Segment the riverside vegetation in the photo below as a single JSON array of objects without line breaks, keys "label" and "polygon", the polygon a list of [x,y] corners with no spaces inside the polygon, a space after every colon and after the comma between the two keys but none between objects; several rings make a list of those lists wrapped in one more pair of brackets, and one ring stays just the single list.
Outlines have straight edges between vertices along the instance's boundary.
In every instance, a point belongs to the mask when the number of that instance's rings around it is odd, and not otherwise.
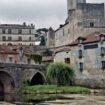
[{"label": "riverside vegetation", "polygon": [[76,93],[89,93],[90,91],[90,89],[85,87],[75,86],[70,86],[70,81],[72,81],[74,76],[74,71],[72,67],[70,65],[62,63],[53,63],[48,66],[46,74],[48,85],[43,85],[27,86],[22,87],[19,89],[19,93],[22,93],[21,97],[25,100],[43,101],[49,100],[62,99],[69,99],[65,96],[61,95],[61,94]]}]

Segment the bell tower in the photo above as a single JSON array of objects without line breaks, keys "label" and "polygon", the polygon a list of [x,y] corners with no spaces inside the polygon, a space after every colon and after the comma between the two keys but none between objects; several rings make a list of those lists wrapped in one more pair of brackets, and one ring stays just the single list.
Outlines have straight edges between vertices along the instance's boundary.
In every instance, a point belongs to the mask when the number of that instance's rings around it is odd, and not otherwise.
[{"label": "bell tower", "polygon": [[77,4],[82,3],[86,3],[86,0],[67,0],[67,9],[68,11],[72,10],[77,9]]}]

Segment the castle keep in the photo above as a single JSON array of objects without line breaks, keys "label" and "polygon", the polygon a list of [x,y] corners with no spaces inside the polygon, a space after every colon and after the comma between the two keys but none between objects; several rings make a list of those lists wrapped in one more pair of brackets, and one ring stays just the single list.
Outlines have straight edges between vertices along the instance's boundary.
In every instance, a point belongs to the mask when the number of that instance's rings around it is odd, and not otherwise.
[{"label": "castle keep", "polygon": [[[65,22],[65,24],[61,25],[60,26],[55,32],[55,36],[53,40],[54,42],[55,40],[55,46],[53,46],[55,51],[54,56],[54,62],[64,62],[72,65],[75,70],[76,75],[74,83],[77,85],[88,86],[94,87],[97,88],[104,88],[105,86],[105,8],[104,3],[99,4],[95,3],[86,3],[86,0],[67,0],[67,9],[68,13],[67,18]],[[49,47],[52,47],[50,44]]]},{"label": "castle keep", "polygon": [[105,14],[104,3],[100,4],[94,3],[95,4],[91,3],[86,3],[86,0],[67,0],[67,8],[68,14],[67,18],[65,22],[65,24],[61,25],[60,26],[55,32],[55,47],[61,46],[69,44],[73,41],[80,36],[83,36],[84,37],[94,32],[98,33],[101,32],[105,31]]}]

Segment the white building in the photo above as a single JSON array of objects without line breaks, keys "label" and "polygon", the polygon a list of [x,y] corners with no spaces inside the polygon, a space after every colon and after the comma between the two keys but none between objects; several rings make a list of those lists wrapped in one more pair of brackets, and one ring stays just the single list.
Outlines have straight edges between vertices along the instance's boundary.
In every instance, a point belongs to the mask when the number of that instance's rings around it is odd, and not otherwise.
[{"label": "white building", "polygon": [[32,23],[31,25],[26,25],[26,23],[21,24],[23,25],[15,24],[0,24],[0,45],[35,45],[35,27]]}]

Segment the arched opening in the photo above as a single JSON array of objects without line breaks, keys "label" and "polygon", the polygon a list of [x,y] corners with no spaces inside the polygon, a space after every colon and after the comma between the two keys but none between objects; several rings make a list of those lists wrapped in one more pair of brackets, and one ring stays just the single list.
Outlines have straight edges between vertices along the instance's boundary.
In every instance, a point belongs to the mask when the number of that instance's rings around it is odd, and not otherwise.
[{"label": "arched opening", "polygon": [[4,87],[2,82],[0,80],[0,94],[4,93]]},{"label": "arched opening", "polygon": [[31,85],[43,85],[45,83],[45,79],[43,75],[42,74],[38,72],[38,73],[35,74],[31,81]]},{"label": "arched opening", "polygon": [[4,87],[2,82],[0,80],[0,101],[3,101],[4,99]]},{"label": "arched opening", "polygon": [[0,71],[0,93],[4,94],[9,93],[14,93],[15,88],[15,84],[13,78],[7,73],[3,71]]}]

